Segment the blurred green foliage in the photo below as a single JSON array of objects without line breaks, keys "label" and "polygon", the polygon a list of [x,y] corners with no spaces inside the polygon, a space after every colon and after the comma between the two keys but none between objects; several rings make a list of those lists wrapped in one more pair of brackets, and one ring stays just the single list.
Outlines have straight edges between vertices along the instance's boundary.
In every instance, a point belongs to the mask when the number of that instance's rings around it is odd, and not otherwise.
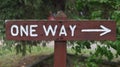
[{"label": "blurred green foliage", "polygon": [[[89,67],[93,67],[92,65],[96,64],[96,62],[98,62],[102,60],[101,58],[105,57],[109,60],[111,61],[114,57],[117,57],[120,55],[120,18],[119,20],[120,14],[120,1],[118,0],[76,0],[76,6],[77,10],[79,13],[78,19],[79,17],[81,21],[81,19],[97,20],[114,20],[116,22],[117,26],[116,32],[117,36],[116,35],[117,40],[115,41],[100,41],[101,44],[97,45],[96,49],[95,52],[90,53],[91,55],[86,62],[90,62],[85,65]],[[80,54],[82,49],[84,48],[85,50],[86,48],[89,49],[88,47],[92,44],[90,43],[95,43],[97,44],[96,41],[77,41],[77,44],[79,44],[73,47],[73,48],[76,52],[76,54]],[[114,54],[110,49],[110,48],[114,49],[116,51],[116,55],[115,53],[116,56],[114,56]],[[94,64],[89,64],[92,63]]]}]

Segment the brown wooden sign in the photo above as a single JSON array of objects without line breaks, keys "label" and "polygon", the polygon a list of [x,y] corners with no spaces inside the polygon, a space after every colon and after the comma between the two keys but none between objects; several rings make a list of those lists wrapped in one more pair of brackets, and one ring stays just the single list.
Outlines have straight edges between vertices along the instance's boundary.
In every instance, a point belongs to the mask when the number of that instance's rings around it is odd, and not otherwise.
[{"label": "brown wooden sign", "polygon": [[68,20],[64,21],[33,21],[27,20],[25,21],[7,21],[6,24],[6,36],[8,40],[115,40],[116,38],[116,25],[114,21],[75,21],[71,20],[73,21]]}]

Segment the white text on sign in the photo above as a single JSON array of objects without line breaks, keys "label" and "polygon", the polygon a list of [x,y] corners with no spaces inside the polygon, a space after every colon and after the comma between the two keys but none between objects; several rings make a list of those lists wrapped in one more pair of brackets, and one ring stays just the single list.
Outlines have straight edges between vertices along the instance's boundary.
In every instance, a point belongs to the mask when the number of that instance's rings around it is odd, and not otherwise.
[{"label": "white text on sign", "polygon": [[[36,28],[38,28],[38,25],[23,25],[25,26],[21,25],[17,26],[18,25],[12,25],[10,31],[11,29],[11,35],[14,36],[19,36],[20,34],[21,38],[24,34],[24,36],[37,37],[38,35],[39,34],[35,32],[37,31]],[[57,28],[58,30],[58,25],[53,26],[51,25],[48,26],[48,29],[44,24],[42,27],[44,31],[45,35],[45,36],[49,36],[51,32],[52,36],[55,36],[56,34]],[[63,25],[62,25],[59,32],[59,36],[63,36],[61,35],[66,36],[67,36],[67,34],[66,27]],[[71,32],[71,36],[72,36],[76,35],[73,33],[75,33],[76,25],[69,25],[69,29]]]}]

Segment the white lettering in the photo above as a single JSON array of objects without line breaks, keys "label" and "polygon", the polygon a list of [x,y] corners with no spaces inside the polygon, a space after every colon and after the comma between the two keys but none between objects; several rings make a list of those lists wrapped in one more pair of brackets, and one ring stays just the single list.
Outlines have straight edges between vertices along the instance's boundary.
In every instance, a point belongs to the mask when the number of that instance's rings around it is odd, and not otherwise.
[{"label": "white lettering", "polygon": [[60,30],[59,36],[63,35],[67,36],[66,30],[64,26],[63,24]]},{"label": "white lettering", "polygon": [[38,26],[38,25],[30,25],[30,36],[35,37],[39,36],[38,35],[38,34],[33,33],[37,31],[33,28],[39,27]]},{"label": "white lettering", "polygon": [[47,36],[50,34],[50,30],[52,34],[52,36],[55,36],[56,32],[58,26],[56,24],[54,28],[54,30],[50,24],[48,27],[48,28],[47,30],[44,24],[43,27],[46,37]]},{"label": "white lettering", "polygon": [[69,25],[71,32],[72,33],[71,36],[74,36],[74,33],[76,26],[75,24],[72,28],[72,25]]},{"label": "white lettering", "polygon": [[20,26],[20,36],[23,36],[23,32],[27,37],[28,35],[28,25],[25,26],[25,29],[21,24]]},{"label": "white lettering", "polygon": [[[11,30],[11,35],[13,36],[17,36],[19,32],[18,27],[17,25],[12,25]],[[14,31],[15,29],[15,33]]]}]

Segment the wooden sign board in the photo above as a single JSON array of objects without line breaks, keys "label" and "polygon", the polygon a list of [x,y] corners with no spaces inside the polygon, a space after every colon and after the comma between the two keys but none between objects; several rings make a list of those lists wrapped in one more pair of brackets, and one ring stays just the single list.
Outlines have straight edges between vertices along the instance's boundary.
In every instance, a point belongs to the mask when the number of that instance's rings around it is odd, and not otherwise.
[{"label": "wooden sign board", "polygon": [[8,40],[115,40],[116,38],[116,23],[113,21],[72,21],[68,20],[64,21],[33,21],[27,20],[25,21],[7,21],[6,24],[6,36]]}]

